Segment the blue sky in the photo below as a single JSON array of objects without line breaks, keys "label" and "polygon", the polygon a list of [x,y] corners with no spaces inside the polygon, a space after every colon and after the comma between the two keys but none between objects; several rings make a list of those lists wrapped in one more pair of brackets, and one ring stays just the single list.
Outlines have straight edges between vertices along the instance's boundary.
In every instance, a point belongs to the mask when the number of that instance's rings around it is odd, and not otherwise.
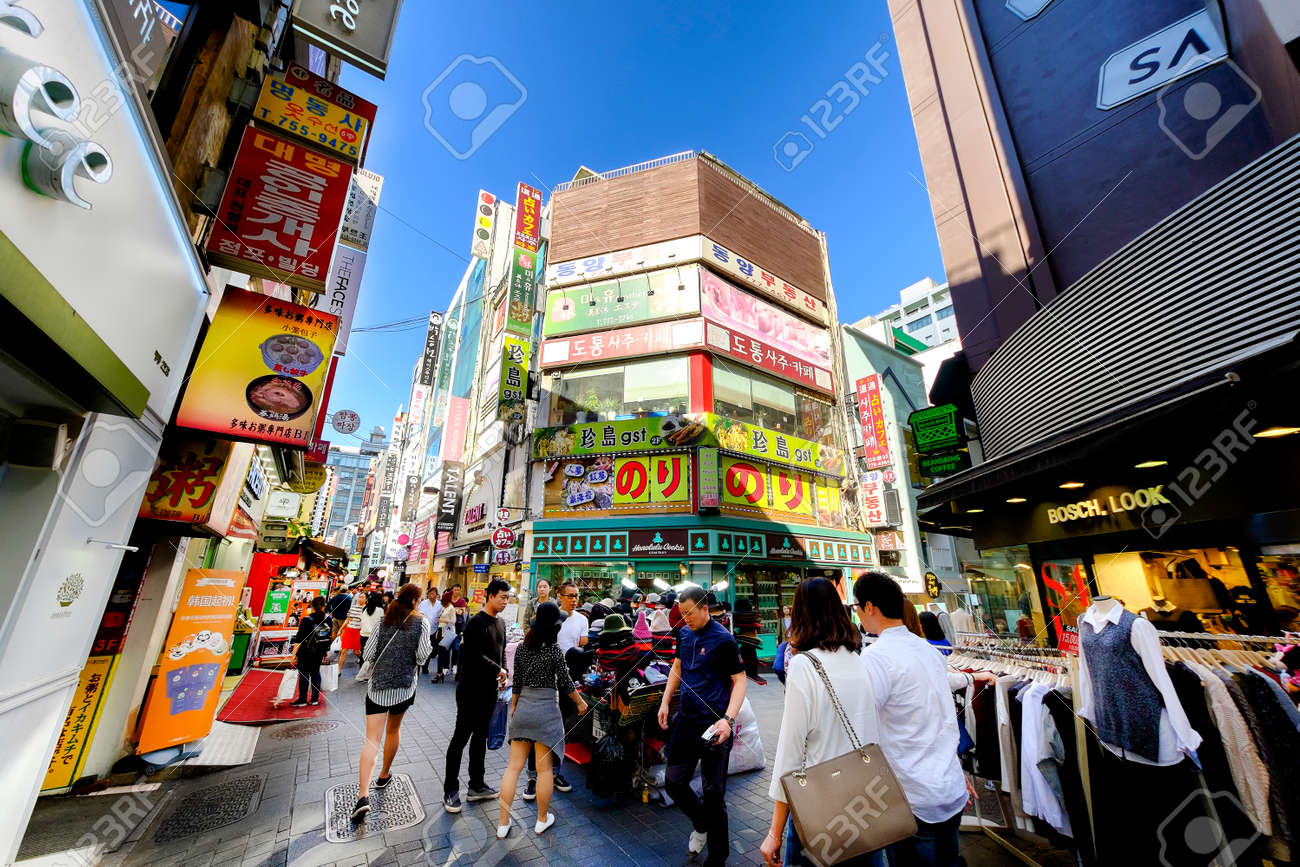
[{"label": "blue sky", "polygon": [[[944,277],[885,1],[826,4],[821,8],[755,1],[742,10],[681,7],[670,3],[614,4],[566,3],[561,15],[552,4],[405,2],[385,82],[346,67],[341,84],[380,106],[365,166],[386,177],[354,326],[368,326],[444,309],[467,264],[475,197],[480,187],[512,200],[517,181],[524,180],[547,193],[583,164],[600,172],[691,149],[710,151],[827,233],[834,285],[842,318],[852,320],[896,302],[898,289],[925,276]],[[407,399],[412,366],[423,342],[423,327],[398,334],[355,334],[340,365],[329,408],[357,410],[366,432],[375,423],[389,428],[394,410]],[[467,159],[457,159],[425,126],[424,92],[450,67],[429,100],[438,107],[432,123],[461,152],[471,149],[471,124],[457,123],[446,107],[454,91],[459,99],[473,93],[455,86],[469,80],[482,84],[490,106],[524,101]],[[802,133],[815,147],[789,172],[774,159],[774,147],[789,130]],[[885,62],[880,83],[861,77],[855,106],[842,80],[869,53]],[[830,92],[832,130],[823,139],[810,128],[825,111],[813,107]]]}]

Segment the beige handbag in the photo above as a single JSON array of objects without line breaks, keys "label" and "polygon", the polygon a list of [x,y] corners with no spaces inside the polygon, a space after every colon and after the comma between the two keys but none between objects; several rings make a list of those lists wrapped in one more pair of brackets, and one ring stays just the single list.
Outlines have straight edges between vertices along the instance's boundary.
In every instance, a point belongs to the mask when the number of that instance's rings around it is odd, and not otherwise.
[{"label": "beige handbag", "polygon": [[795,829],[809,859],[820,865],[836,864],[876,850],[914,835],[917,831],[917,824],[903,790],[878,744],[863,744],[859,739],[821,663],[813,653],[803,653],[821,677],[840,722],[844,726],[854,750],[807,768],[807,738],[804,745],[800,769],[783,775],[781,781]]}]

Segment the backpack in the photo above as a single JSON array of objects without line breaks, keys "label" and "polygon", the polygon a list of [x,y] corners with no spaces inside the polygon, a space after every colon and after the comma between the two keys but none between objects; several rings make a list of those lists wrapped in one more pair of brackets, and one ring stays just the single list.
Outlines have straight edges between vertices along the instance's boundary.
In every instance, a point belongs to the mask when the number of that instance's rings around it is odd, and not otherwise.
[{"label": "backpack", "polygon": [[320,621],[315,624],[312,630],[304,640],[305,649],[315,656],[324,657],[328,651],[332,641],[332,627],[329,616],[322,614]]}]

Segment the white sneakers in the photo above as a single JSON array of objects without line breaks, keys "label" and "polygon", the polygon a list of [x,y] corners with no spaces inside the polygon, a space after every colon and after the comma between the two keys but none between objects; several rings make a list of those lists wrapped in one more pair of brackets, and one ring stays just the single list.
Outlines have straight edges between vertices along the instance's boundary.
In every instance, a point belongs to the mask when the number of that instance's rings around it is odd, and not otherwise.
[{"label": "white sneakers", "polygon": [[556,820],[554,815],[548,812],[544,821],[539,821],[535,823],[535,834],[540,835],[552,826]]},{"label": "white sneakers", "polygon": [[707,841],[707,834],[692,830],[689,840],[688,847],[689,854],[693,857],[700,854],[705,848]]},{"label": "white sneakers", "polygon": [[498,825],[496,832],[497,839],[505,839],[509,832],[511,826],[507,824],[505,825]]}]

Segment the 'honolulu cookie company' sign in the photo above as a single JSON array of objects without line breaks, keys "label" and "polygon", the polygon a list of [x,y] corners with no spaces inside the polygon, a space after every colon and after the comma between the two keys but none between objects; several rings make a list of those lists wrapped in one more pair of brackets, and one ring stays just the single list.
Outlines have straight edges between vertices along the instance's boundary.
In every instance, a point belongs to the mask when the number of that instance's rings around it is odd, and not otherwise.
[{"label": "'honolulu cookie company' sign", "polygon": [[1049,523],[1055,524],[1087,518],[1104,517],[1108,515],[1140,509],[1144,509],[1154,505],[1173,505],[1162,493],[1163,485],[1157,485],[1100,497],[1078,501],[1064,506],[1048,508]]},{"label": "'honolulu cookie company' sign", "polygon": [[629,531],[629,552],[630,556],[653,557],[678,557],[685,556],[687,552],[687,535],[685,531],[664,530],[660,531]]}]

